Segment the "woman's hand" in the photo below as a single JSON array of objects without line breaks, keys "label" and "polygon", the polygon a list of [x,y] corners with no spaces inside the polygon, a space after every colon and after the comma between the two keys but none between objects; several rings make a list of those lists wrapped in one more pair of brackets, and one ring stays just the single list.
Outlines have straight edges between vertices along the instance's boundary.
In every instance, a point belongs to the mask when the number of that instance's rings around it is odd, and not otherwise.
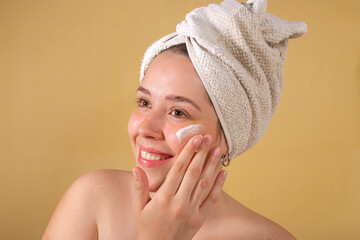
[{"label": "woman's hand", "polygon": [[226,171],[220,171],[221,167],[220,162],[220,149],[217,147],[210,151],[210,147],[212,139],[208,134],[204,137],[200,136],[195,136],[189,140],[175,161],[168,174],[164,182],[151,200],[149,196],[149,186],[147,177],[144,171],[138,167],[134,167],[133,171],[135,178],[135,213],[137,225],[137,240],[185,240],[192,239],[203,224],[209,213],[211,208],[216,202],[220,195],[222,186],[225,180],[226,175]]}]

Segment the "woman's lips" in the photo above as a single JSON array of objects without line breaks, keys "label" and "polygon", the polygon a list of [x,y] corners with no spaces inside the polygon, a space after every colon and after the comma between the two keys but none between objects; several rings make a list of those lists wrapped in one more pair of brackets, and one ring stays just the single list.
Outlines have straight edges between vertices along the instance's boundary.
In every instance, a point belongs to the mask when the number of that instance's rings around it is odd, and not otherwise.
[{"label": "woman's lips", "polygon": [[149,167],[153,167],[158,166],[167,162],[173,158],[173,156],[162,152],[155,149],[143,147],[144,146],[138,146],[140,147],[138,157],[138,162],[141,166],[149,168]]}]

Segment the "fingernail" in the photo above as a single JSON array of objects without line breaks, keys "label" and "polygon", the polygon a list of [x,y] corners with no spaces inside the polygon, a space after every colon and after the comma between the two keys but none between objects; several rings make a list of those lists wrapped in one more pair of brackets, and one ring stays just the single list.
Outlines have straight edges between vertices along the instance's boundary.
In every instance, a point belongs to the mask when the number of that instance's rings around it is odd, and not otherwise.
[{"label": "fingernail", "polygon": [[135,180],[139,181],[137,180],[139,180],[139,176],[137,172],[133,170],[132,170]]},{"label": "fingernail", "polygon": [[200,146],[201,143],[203,139],[203,136],[201,135],[197,137],[194,141],[194,145],[196,146]]},{"label": "fingernail", "polygon": [[214,157],[219,157],[220,155],[220,148],[218,147],[216,147],[213,153]]},{"label": "fingernail", "polygon": [[212,137],[208,135],[208,136],[205,137],[204,142],[206,145],[210,145],[212,140]]}]

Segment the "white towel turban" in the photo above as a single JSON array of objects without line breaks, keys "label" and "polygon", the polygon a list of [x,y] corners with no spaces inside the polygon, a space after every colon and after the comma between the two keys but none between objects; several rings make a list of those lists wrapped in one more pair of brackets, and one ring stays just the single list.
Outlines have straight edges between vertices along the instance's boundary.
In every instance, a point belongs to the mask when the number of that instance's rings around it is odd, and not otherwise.
[{"label": "white towel turban", "polygon": [[280,100],[280,96],[283,85],[283,70],[289,38],[296,38],[302,36],[307,30],[307,26],[304,22],[296,21],[288,21],[265,12],[267,0],[250,0],[245,3],[240,3],[235,0],[226,0],[220,4],[211,4],[206,7],[198,8],[187,14],[185,20],[177,25],[176,32],[168,35],[152,44],[145,53],[141,66],[140,81],[142,80],[147,69],[152,60],[161,52],[175,45],[185,43],[191,60],[212,102],[225,135],[228,145],[228,151],[231,159],[246,151],[259,141],[265,132]]}]

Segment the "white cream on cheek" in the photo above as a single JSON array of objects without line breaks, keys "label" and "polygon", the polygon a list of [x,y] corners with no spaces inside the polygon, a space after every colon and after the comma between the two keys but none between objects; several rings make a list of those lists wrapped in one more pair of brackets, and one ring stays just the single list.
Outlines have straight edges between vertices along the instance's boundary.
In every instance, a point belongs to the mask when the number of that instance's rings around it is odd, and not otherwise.
[{"label": "white cream on cheek", "polygon": [[187,139],[191,136],[197,133],[200,133],[205,127],[203,125],[199,124],[195,124],[193,125],[189,125],[181,129],[176,132],[176,135],[179,141],[180,142],[181,142],[185,139]]}]

